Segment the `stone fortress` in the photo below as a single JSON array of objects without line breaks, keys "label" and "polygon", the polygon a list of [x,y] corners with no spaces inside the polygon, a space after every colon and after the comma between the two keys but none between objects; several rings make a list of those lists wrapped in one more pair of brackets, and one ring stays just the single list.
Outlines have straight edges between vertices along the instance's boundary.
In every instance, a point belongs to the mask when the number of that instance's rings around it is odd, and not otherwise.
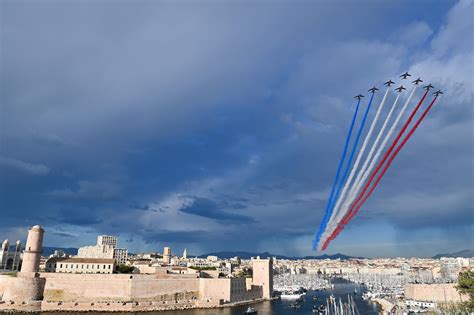
[{"label": "stone fortress", "polygon": [[[253,278],[228,277],[230,278],[209,277],[206,273],[197,272],[191,273],[175,272],[171,269],[165,272],[157,272],[151,267],[149,274],[144,268],[139,274],[79,273],[39,272],[44,231],[38,224],[29,230],[23,261],[20,272],[14,277],[7,275],[0,275],[0,312],[6,310],[31,311],[146,311],[193,308],[207,308],[228,306],[243,303],[248,303],[270,299],[273,294],[273,268],[271,259],[252,259]],[[172,253],[165,251],[166,257]]]}]

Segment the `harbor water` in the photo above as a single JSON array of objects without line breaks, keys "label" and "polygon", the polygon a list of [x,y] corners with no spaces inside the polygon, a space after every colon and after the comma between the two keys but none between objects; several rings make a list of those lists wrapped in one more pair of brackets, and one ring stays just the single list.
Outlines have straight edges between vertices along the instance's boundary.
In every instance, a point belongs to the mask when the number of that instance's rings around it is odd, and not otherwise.
[{"label": "harbor water", "polygon": [[[361,295],[363,288],[357,284],[337,279],[333,282],[335,288],[331,290],[315,291],[309,290],[301,303],[301,307],[297,309],[290,307],[290,300],[281,300],[267,301],[250,305],[258,310],[258,315],[283,314],[312,314],[313,305],[326,304],[326,300],[332,293],[338,302],[340,297],[343,302],[347,302],[348,294],[351,294],[358,309],[360,314],[369,315],[374,315],[379,314],[380,308],[378,304],[368,301],[363,300]],[[140,313],[136,312],[133,314],[148,315],[152,314],[161,315],[242,315],[248,306],[233,307],[214,309],[203,309],[185,310],[167,311]],[[49,315],[57,315],[62,313],[54,312]],[[92,314],[92,312],[87,312],[88,315]],[[119,313],[110,313],[115,315]],[[102,315],[105,313],[97,313]],[[355,290],[358,293],[354,294]],[[315,301],[312,300],[316,297]]]}]

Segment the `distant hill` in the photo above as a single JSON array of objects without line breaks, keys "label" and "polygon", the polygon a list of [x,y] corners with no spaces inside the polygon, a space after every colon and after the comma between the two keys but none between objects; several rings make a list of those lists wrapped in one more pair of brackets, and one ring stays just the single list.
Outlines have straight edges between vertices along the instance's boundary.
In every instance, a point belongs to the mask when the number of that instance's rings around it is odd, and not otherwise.
[{"label": "distant hill", "polygon": [[238,251],[224,251],[220,252],[217,252],[205,254],[196,257],[201,258],[205,258],[208,256],[216,256],[222,259],[227,259],[235,257],[239,257],[243,259],[250,259],[251,257],[255,257],[259,256],[260,258],[264,258],[275,257],[278,259],[287,259],[291,260],[304,259],[336,259],[347,260],[353,258],[362,258],[360,257],[353,257],[338,253],[333,255],[329,255],[325,254],[320,256],[307,256],[301,257],[280,255],[267,252],[258,253],[254,252]]},{"label": "distant hill", "polygon": [[53,254],[55,250],[62,250],[66,253],[70,255],[77,255],[78,249],[76,248],[70,248],[52,247],[43,247],[43,251],[42,255],[45,256],[49,256]]},{"label": "distant hill", "polygon": [[454,253],[440,254],[438,254],[432,257],[434,259],[438,259],[442,257],[450,257],[454,258],[458,257],[469,258],[474,257],[474,250],[470,250],[466,249]]}]

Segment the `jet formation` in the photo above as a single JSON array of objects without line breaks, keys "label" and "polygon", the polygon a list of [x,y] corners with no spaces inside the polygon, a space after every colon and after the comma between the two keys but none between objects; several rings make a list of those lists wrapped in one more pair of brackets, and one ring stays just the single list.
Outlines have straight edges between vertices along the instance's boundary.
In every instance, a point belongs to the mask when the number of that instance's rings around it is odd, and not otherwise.
[{"label": "jet formation", "polygon": [[[387,88],[360,149],[358,149],[359,138],[363,133],[364,125],[375,94],[380,89],[374,86],[367,91],[371,93],[370,99],[359,127],[358,132],[354,133],[355,139],[349,153],[346,149],[351,142],[353,125],[359,110],[355,110],[354,114],[341,158],[322,222],[313,242],[313,249],[325,250],[330,242],[339,234],[358,212],[377,186],[394,159],[431,109],[439,96],[443,94],[442,90],[435,91],[429,105],[417,119],[416,123],[411,123],[429,92],[434,86],[430,83],[424,86],[425,93],[413,108],[411,114],[401,129],[397,128],[401,118],[408,108],[417,88],[424,81],[419,77],[411,82],[413,86],[403,106],[397,108],[397,103],[403,91],[408,89],[401,84],[393,90],[398,93],[379,131],[376,131],[377,121],[380,115],[384,115],[382,110],[391,86],[395,84],[391,79],[382,84]],[[406,80],[413,75],[406,72],[398,76],[402,80]],[[358,100],[357,109],[364,95],[358,94],[354,98]],[[373,131],[377,132],[376,140],[370,145]],[[394,111],[399,111],[395,119],[390,117]],[[389,140],[393,141],[389,148],[385,150]],[[397,137],[391,135],[399,129]],[[358,153],[354,163],[352,161],[358,150]],[[410,125],[411,129],[406,133],[405,132]],[[366,148],[368,153],[364,154]]]}]

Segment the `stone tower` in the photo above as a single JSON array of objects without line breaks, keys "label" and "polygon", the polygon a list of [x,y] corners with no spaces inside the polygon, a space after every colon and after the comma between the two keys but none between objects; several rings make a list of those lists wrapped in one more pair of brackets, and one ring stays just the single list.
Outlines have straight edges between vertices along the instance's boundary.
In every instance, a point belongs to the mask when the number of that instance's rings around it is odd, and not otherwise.
[{"label": "stone tower", "polygon": [[20,269],[21,263],[21,257],[22,247],[20,239],[19,241],[18,239],[15,245],[15,250],[13,260],[13,265],[12,270],[16,271]]},{"label": "stone tower", "polygon": [[[38,273],[40,260],[41,256],[44,231],[38,224],[29,230],[21,270],[16,277],[9,278],[9,283],[5,290],[3,297],[3,301],[13,301],[24,302],[31,306],[31,310],[35,310],[35,307],[40,307],[40,302],[43,298],[45,283],[45,278],[41,278]],[[21,244],[18,244],[21,248]]]},{"label": "stone tower", "polygon": [[163,261],[168,264],[172,263],[171,262],[171,248],[169,247],[164,247],[163,254]]},{"label": "stone tower", "polygon": [[262,259],[256,258],[258,259],[252,259],[253,274],[253,278],[252,283],[258,286],[262,286],[263,294],[263,299],[268,299],[272,298],[273,294],[273,264],[271,258],[267,259]]},{"label": "stone tower", "polygon": [[29,230],[21,269],[21,273],[25,276],[36,277],[39,269],[40,260],[42,251],[42,247],[44,231],[39,225],[35,225]]},{"label": "stone tower", "polygon": [[9,243],[8,239],[7,239],[3,241],[0,253],[0,269],[6,269],[9,253]]}]

